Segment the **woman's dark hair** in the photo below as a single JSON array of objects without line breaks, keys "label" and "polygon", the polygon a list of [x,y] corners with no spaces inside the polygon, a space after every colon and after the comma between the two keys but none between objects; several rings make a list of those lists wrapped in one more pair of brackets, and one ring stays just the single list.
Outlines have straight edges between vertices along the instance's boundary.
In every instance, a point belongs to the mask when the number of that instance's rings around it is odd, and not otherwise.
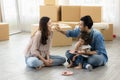
[{"label": "woman's dark hair", "polygon": [[91,17],[88,15],[85,16],[80,18],[82,19],[79,20],[83,21],[84,25],[84,26],[88,26],[88,29],[91,29],[93,25],[93,21]]},{"label": "woman's dark hair", "polygon": [[47,44],[47,40],[49,35],[48,32],[49,32],[48,27],[48,25],[47,24],[50,19],[49,17],[42,17],[39,22],[39,29],[41,32],[41,40],[40,41],[43,45]]},{"label": "woman's dark hair", "polygon": [[92,41],[92,37],[91,39],[90,33],[85,32],[81,32],[80,36],[78,37],[82,39],[83,39],[85,43],[83,44],[86,45],[87,45],[91,43]]}]

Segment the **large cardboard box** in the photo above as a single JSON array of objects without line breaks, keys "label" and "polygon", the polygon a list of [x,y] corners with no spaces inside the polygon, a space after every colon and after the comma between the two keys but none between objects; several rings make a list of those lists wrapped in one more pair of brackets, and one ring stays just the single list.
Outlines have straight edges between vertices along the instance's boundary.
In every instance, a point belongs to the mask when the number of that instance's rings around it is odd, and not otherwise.
[{"label": "large cardboard box", "polygon": [[[53,35],[52,46],[67,46],[72,45],[72,38],[69,38],[59,32],[55,30],[53,30]],[[39,24],[33,24],[32,26],[31,35],[32,35],[38,30]],[[64,24],[59,24],[62,30],[70,30],[73,29],[69,26]]]},{"label": "large cardboard box", "polygon": [[57,5],[58,5],[58,0],[44,0],[44,4],[47,5],[54,5],[52,6]]},{"label": "large cardboard box", "polygon": [[81,17],[85,16],[86,15],[90,15],[92,18],[94,22],[101,22],[101,6],[81,6],[81,14],[80,12]]},{"label": "large cardboard box", "polygon": [[[69,38],[59,32],[55,30],[54,31],[53,39],[52,46],[68,46],[72,45],[72,38],[69,37]],[[66,31],[67,30],[71,30],[72,28],[70,26],[63,24],[60,25],[61,29]]]},{"label": "large cardboard box", "polygon": [[80,21],[80,6],[61,6],[61,13],[62,21],[72,21],[73,22]]},{"label": "large cardboard box", "polygon": [[109,24],[109,28],[104,30],[101,30],[101,32],[103,35],[104,36],[104,40],[109,41],[113,40],[113,24]]},{"label": "large cardboard box", "polygon": [[2,17],[1,6],[0,7],[0,22],[2,22]]},{"label": "large cardboard box", "polygon": [[5,23],[0,23],[0,41],[4,40],[8,40],[9,38],[9,24]]},{"label": "large cardboard box", "polygon": [[40,17],[46,16],[50,17],[52,21],[59,21],[61,16],[59,15],[61,14],[60,10],[60,6],[40,6]]}]

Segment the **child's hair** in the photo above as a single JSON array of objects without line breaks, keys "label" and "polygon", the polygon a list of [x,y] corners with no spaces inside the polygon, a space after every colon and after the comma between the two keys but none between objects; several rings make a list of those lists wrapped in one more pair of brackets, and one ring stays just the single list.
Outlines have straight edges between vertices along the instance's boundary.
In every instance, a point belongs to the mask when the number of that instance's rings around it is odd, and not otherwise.
[{"label": "child's hair", "polygon": [[79,35],[79,40],[80,38],[84,40],[85,44],[84,42],[84,45],[87,45],[91,43],[92,41],[92,37],[91,39],[90,33],[85,32],[81,32],[80,37]]}]

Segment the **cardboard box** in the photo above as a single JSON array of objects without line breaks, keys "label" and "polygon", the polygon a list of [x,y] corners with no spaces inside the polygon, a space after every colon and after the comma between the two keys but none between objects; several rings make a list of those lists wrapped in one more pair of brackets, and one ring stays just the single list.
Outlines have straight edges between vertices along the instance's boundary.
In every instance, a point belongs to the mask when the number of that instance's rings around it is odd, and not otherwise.
[{"label": "cardboard box", "polygon": [[[72,45],[72,38],[69,38],[57,31],[54,31],[53,39],[52,46],[68,46]],[[67,31],[65,30],[69,30],[73,29],[69,26],[64,24],[65,25],[60,25],[61,29]]]},{"label": "cardboard box", "polygon": [[8,40],[9,38],[9,24],[5,23],[0,23],[0,41],[4,40]]},{"label": "cardboard box", "polygon": [[[59,32],[58,32],[55,30],[53,30],[53,35],[52,46],[65,46],[72,45],[72,38],[68,38],[64,35]],[[33,35],[38,29],[39,25],[37,24],[33,24],[32,26],[31,35]],[[65,25],[61,24],[60,26],[62,30],[70,30],[73,29],[69,26],[64,24]]]},{"label": "cardboard box", "polygon": [[109,24],[109,28],[104,30],[101,30],[101,32],[103,35],[104,36],[104,40],[109,41],[113,40],[113,24]]},{"label": "cardboard box", "polygon": [[81,17],[85,16],[86,15],[90,15],[92,18],[94,22],[101,22],[101,7],[99,6],[81,6],[81,14],[80,12]]},{"label": "cardboard box", "polygon": [[44,16],[46,16],[50,17],[52,21],[60,21],[60,14],[61,14],[60,10],[60,6],[40,6],[40,18]]},{"label": "cardboard box", "polygon": [[0,22],[2,22],[2,17],[1,6],[0,7]]},{"label": "cardboard box", "polygon": [[58,0],[44,0],[44,4],[47,5],[54,5],[52,6],[57,5],[58,5]]},{"label": "cardboard box", "polygon": [[78,21],[76,22],[80,21],[80,6],[61,6],[61,15],[62,21],[70,21],[75,22]]}]

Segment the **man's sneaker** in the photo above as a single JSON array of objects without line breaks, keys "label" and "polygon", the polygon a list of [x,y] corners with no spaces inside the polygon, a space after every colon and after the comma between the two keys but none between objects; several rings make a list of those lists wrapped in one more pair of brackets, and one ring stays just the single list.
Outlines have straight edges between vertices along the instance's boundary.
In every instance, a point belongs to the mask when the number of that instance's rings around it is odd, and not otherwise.
[{"label": "man's sneaker", "polygon": [[92,65],[88,64],[87,63],[86,68],[88,71],[92,71],[93,69]]}]

